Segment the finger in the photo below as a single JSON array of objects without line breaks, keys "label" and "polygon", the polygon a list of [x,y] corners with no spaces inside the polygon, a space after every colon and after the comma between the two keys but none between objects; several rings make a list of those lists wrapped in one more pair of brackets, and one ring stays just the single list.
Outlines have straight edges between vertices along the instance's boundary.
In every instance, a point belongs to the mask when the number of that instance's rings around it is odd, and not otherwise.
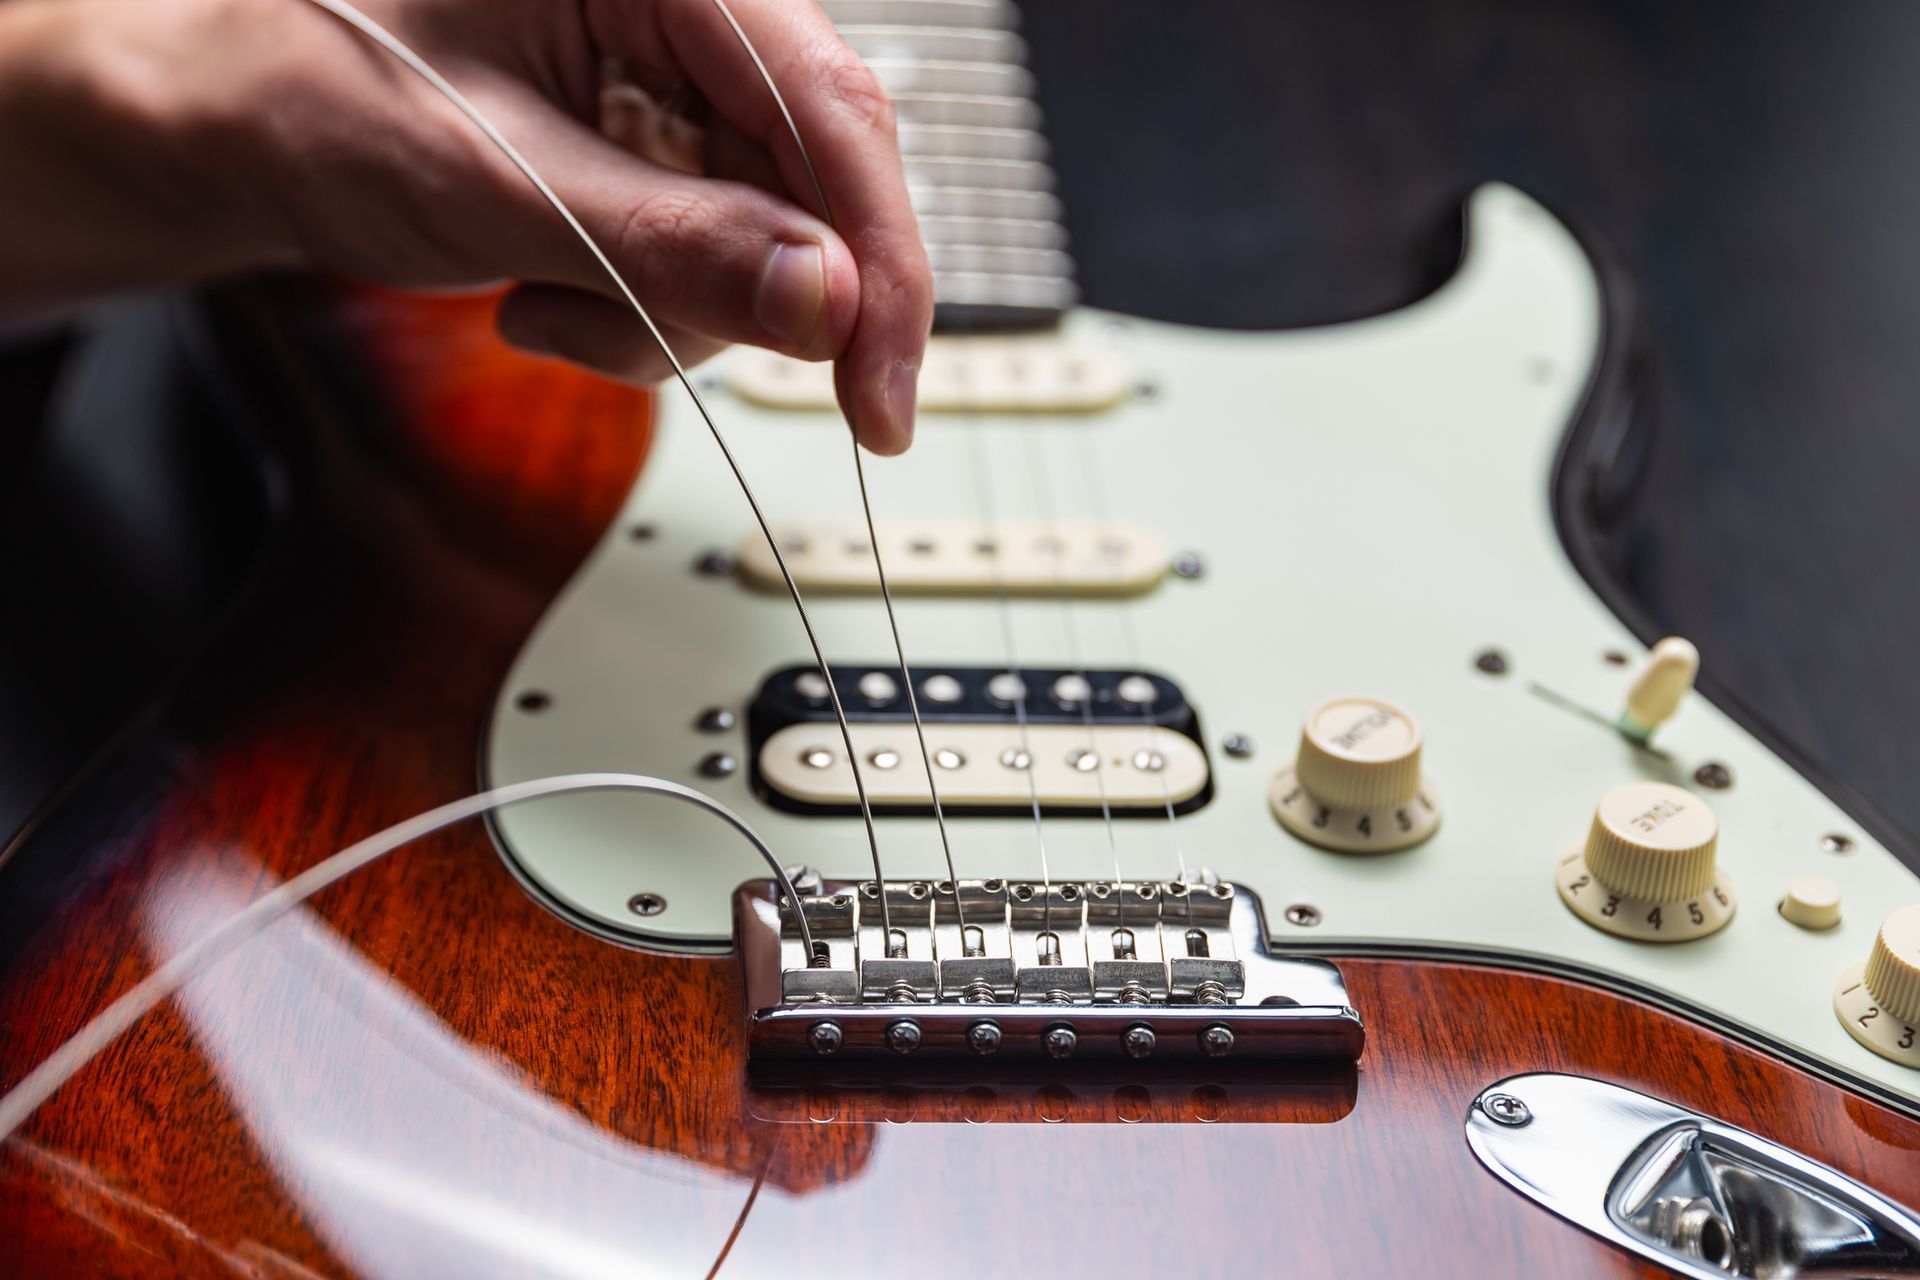
[{"label": "finger", "polygon": [[[897,147],[891,106],[876,81],[815,6],[784,0],[731,0],[731,8],[779,87],[811,159],[834,220],[858,263],[861,296],[858,322],[835,374],[844,406],[861,440],[881,452],[897,452],[911,440],[914,386],[932,316],[931,276],[911,208]],[[588,8],[596,39],[609,51],[655,66],[678,63],[707,99],[713,111],[773,157],[789,191],[804,203],[813,204],[813,181],[772,96],[714,0],[659,0],[643,7],[632,0],[604,0]]]},{"label": "finger", "polygon": [[[730,341],[746,342],[808,359],[831,359],[843,353],[856,329],[862,284],[853,252],[831,229],[790,202],[751,185],[684,174],[639,159],[574,121],[536,103],[515,124],[541,157],[542,171],[656,320]],[[537,235],[520,238],[510,247],[512,275],[620,296],[604,272],[542,205]]]},{"label": "finger", "polygon": [[[629,306],[596,293],[562,286],[522,284],[509,292],[497,311],[496,326],[506,342],[531,354],[564,359],[618,380],[639,385],[652,385],[672,376],[672,364]],[[725,348],[726,342],[675,326],[661,326],[661,335],[684,368],[690,369]]]}]

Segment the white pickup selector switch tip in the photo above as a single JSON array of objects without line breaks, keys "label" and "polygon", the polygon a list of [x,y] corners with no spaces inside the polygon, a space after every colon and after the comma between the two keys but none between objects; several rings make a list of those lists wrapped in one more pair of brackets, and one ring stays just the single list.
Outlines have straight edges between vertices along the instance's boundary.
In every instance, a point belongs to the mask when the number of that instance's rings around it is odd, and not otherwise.
[{"label": "white pickup selector switch tip", "polygon": [[1635,737],[1646,738],[1660,725],[1672,717],[1694,685],[1700,665],[1698,651],[1692,643],[1680,637],[1668,637],[1657,643],[1630,687],[1619,723],[1622,730]]},{"label": "white pickup selector switch tip", "polygon": [[1276,816],[1289,831],[1314,844],[1346,852],[1389,851],[1405,848],[1427,838],[1437,826],[1440,808],[1422,772],[1422,733],[1411,715],[1378,699],[1347,697],[1325,702],[1307,714],[1294,763],[1276,775],[1269,798]]},{"label": "white pickup selector switch tip", "polygon": [[1834,1001],[1836,1015],[1853,1038],[1883,1057],[1920,1070],[1920,905],[1910,905],[1892,912],[1881,925],[1866,962],[1848,967],[1835,986]]},{"label": "white pickup selector switch tip", "polygon": [[1557,879],[1563,901],[1584,920],[1605,931],[1636,940],[1658,942],[1687,941],[1714,932],[1732,918],[1734,898],[1730,882],[1717,864],[1718,820],[1705,800],[1682,788],[1658,781],[1624,783],[1607,792],[1595,809],[1583,847],[1560,860]]}]

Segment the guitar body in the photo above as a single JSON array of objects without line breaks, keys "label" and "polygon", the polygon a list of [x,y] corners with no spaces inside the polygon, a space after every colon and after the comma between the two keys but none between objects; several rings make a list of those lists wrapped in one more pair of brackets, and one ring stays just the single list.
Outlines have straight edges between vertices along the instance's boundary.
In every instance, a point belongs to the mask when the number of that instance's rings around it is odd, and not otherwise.
[{"label": "guitar body", "polygon": [[[1750,1129],[1909,1204],[1920,1201],[1920,1122],[1838,1031],[1814,1045],[1714,1029],[1671,993],[1621,994],[1632,963],[1545,966],[1540,945],[1430,946],[1338,921],[1344,887],[1265,813],[1263,780],[1289,749],[1278,704],[1260,709],[1259,754],[1190,820],[1189,851],[1243,884],[1268,874],[1200,842],[1229,820],[1291,866],[1289,884],[1257,883],[1271,915],[1316,882],[1335,959],[1368,1035],[1359,1063],[1163,1068],[852,1064],[830,1076],[749,1069],[741,969],[710,926],[742,872],[731,848],[648,800],[625,802],[622,885],[656,889],[694,921],[679,939],[593,923],[528,882],[539,826],[464,827],[425,841],[329,890],[204,974],[84,1070],[0,1150],[0,1272],[16,1275],[748,1276],[971,1275],[1015,1264],[1040,1274],[1620,1276],[1663,1272],[1544,1211],[1480,1167],[1462,1133],[1476,1096],[1515,1072],[1564,1071],[1626,1086]],[[572,688],[543,678],[550,702],[530,711],[526,674],[591,589],[594,567],[549,609],[587,555],[657,555],[662,594],[625,600],[647,635],[603,634],[604,655],[634,682],[606,699],[655,698],[662,708],[604,768],[645,767],[713,789],[829,875],[861,871],[857,820],[756,809],[747,778],[702,780],[693,763],[712,743],[687,726],[707,692],[648,674],[703,652],[734,707],[774,662],[720,663],[741,634],[783,663],[805,658],[784,603],[734,582],[693,579],[684,554],[745,530],[738,498],[702,499],[717,466],[676,402],[657,443],[648,398],[506,352],[489,336],[486,303],[352,296],[325,304],[228,297],[215,325],[252,417],[281,429],[298,483],[270,572],[162,718],[95,767],[0,862],[7,940],[0,980],[0,1083],[15,1081],[118,993],[221,916],[357,837],[474,789],[475,763],[502,781],[504,716],[565,726]],[[1179,592],[1288,591],[1285,568],[1235,583],[1233,548],[1214,544],[1207,578],[1162,584],[1158,607],[1204,609]],[[971,607],[949,599],[903,606],[910,651],[947,662],[994,660],[928,620]],[[1229,672],[1149,658],[1194,692],[1214,736],[1243,726],[1214,693]],[[1153,462],[1170,488],[1207,486],[1209,425]],[[932,874],[921,821],[891,817],[880,834],[910,874]],[[1551,895],[1552,847],[1517,872],[1557,928],[1584,929]],[[555,801],[548,811],[585,841],[605,838],[606,807]],[[1473,767],[1457,757],[1446,778],[1450,825],[1470,827]],[[1047,824],[1069,869],[1097,828],[1078,819]],[[955,819],[968,857],[1012,818]],[[1101,423],[1028,423],[1052,450]],[[1768,924],[1770,885],[1754,882],[1738,928]],[[673,599],[668,575],[707,602],[699,611]],[[1470,649],[1435,657],[1470,678]],[[1257,635],[1229,647],[1289,657]],[[714,633],[737,610],[755,619],[746,631]],[[954,423],[923,428],[932,457]]]}]

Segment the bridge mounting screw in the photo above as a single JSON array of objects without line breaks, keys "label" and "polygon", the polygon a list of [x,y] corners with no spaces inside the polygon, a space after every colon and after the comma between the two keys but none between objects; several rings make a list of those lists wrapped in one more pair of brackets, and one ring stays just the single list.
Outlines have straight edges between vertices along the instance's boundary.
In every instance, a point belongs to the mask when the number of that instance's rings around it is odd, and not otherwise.
[{"label": "bridge mounting screw", "polygon": [[1229,1056],[1234,1049],[1235,1039],[1232,1030],[1223,1025],[1215,1024],[1204,1029],[1199,1035],[1199,1045],[1208,1057],[1219,1058]]},{"label": "bridge mounting screw", "polygon": [[1064,1059],[1072,1055],[1078,1046],[1077,1033],[1069,1026],[1056,1026],[1046,1031],[1042,1038],[1042,1045],[1048,1056],[1057,1059]]},{"label": "bridge mounting screw", "polygon": [[1242,759],[1250,758],[1254,753],[1255,747],[1252,738],[1244,734],[1235,733],[1229,735],[1223,740],[1222,747],[1226,754],[1233,758]]},{"label": "bridge mounting screw", "polygon": [[1517,1128],[1527,1125],[1532,1119],[1531,1111],[1522,1100],[1515,1096],[1504,1092],[1494,1092],[1483,1096],[1480,1102],[1480,1109],[1494,1122],[1504,1126]]},{"label": "bridge mounting screw", "polygon": [[737,720],[734,712],[728,708],[720,706],[712,706],[702,710],[696,719],[695,726],[700,733],[715,734],[727,732],[735,727]]},{"label": "bridge mounting screw", "polygon": [[1195,552],[1188,551],[1177,554],[1170,565],[1177,576],[1187,579],[1197,579],[1205,574],[1205,564],[1201,557]]},{"label": "bridge mounting screw", "polygon": [[827,1057],[838,1051],[844,1041],[844,1034],[839,1024],[829,1021],[812,1024],[807,1034],[808,1042],[816,1054]]},{"label": "bridge mounting screw", "polygon": [[703,552],[695,561],[693,567],[696,574],[707,577],[722,577],[734,573],[735,563],[733,557],[723,550],[713,549]]},{"label": "bridge mounting screw", "polygon": [[1137,1059],[1142,1059],[1151,1055],[1157,1043],[1157,1037],[1152,1028],[1144,1025],[1136,1025],[1126,1029],[1121,1035],[1121,1044],[1128,1056]]},{"label": "bridge mounting screw", "polygon": [[967,1032],[967,1043],[972,1052],[980,1056],[989,1056],[999,1049],[1003,1040],[1003,1033],[997,1024],[990,1022],[980,1022],[972,1025]]},{"label": "bridge mounting screw", "polygon": [[886,1030],[886,1040],[888,1047],[896,1053],[903,1055],[912,1053],[922,1043],[923,1033],[921,1027],[915,1021],[903,1020],[891,1024]]}]

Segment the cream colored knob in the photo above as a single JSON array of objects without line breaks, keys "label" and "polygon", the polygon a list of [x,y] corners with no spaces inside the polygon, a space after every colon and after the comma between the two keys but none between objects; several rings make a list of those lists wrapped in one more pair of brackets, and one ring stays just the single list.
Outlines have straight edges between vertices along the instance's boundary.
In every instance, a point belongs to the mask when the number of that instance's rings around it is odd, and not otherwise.
[{"label": "cream colored knob", "polygon": [[1623,784],[1606,793],[1594,812],[1584,847],[1561,860],[1557,879],[1562,898],[1577,915],[1607,932],[1644,941],[1686,941],[1722,928],[1734,911],[1732,885],[1716,865],[1717,820],[1704,800],[1680,787],[1651,781]]},{"label": "cream colored knob", "polygon": [[1812,931],[1823,931],[1833,927],[1840,922],[1841,897],[1839,887],[1831,881],[1819,876],[1800,876],[1791,881],[1779,907],[1781,915],[1795,926]]},{"label": "cream colored knob", "polygon": [[1620,729],[1630,736],[1644,740],[1661,724],[1672,717],[1693,686],[1699,667],[1699,653],[1692,643],[1680,637],[1669,637],[1657,643],[1630,688],[1619,724]]},{"label": "cream colored knob", "polygon": [[1369,698],[1339,698],[1314,708],[1306,717],[1295,762],[1275,775],[1269,799],[1278,820],[1297,836],[1323,847],[1350,852],[1384,852],[1405,848],[1429,837],[1438,824],[1440,810],[1432,789],[1422,774],[1422,733],[1410,715],[1387,703]]},{"label": "cream colored knob", "polygon": [[1855,964],[1842,974],[1835,991],[1835,1013],[1852,1036],[1878,1054],[1905,1065],[1920,1068],[1920,905],[1911,905],[1892,912],[1882,924],[1865,965]]}]

